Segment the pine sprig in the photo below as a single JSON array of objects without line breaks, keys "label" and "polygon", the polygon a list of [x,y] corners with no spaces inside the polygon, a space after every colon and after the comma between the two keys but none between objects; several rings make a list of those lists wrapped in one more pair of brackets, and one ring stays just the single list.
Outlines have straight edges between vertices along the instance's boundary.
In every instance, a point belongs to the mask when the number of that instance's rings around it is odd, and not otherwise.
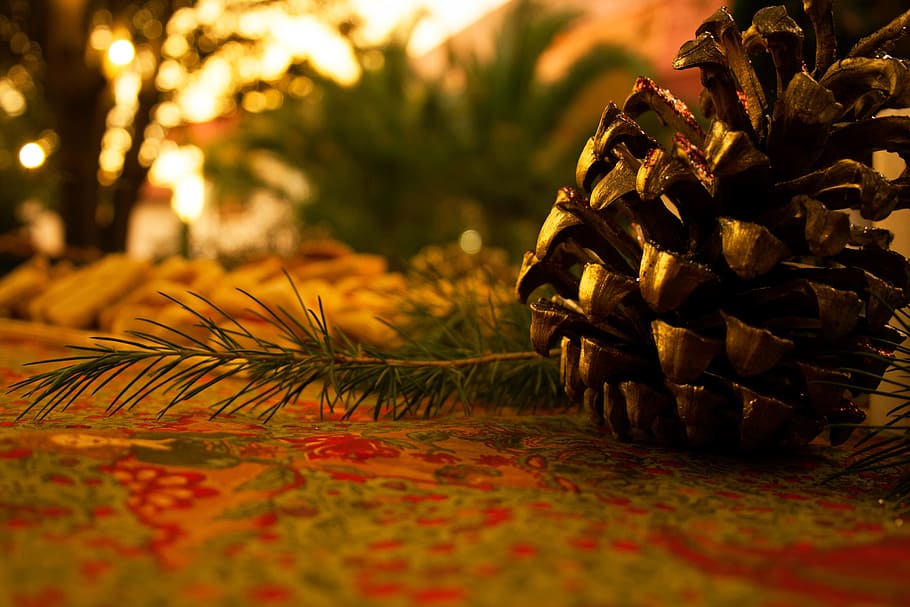
[{"label": "pine sprig", "polygon": [[[894,353],[887,356],[869,352],[866,356],[875,361],[888,364],[888,373],[881,379],[884,386],[866,393],[894,399],[897,403],[886,412],[887,419],[883,424],[858,426],[866,434],[856,443],[852,462],[841,472],[833,476],[895,470],[904,472],[901,477],[884,497],[885,500],[898,502],[900,509],[910,510],[910,504],[905,503],[910,497],[910,347],[904,342],[892,342],[886,341],[881,344]],[[910,334],[910,308],[895,309],[892,323],[901,330],[902,335]],[[863,373],[858,369],[845,369],[852,373]]]},{"label": "pine sprig", "polygon": [[406,302],[406,322],[395,328],[403,344],[387,351],[332,334],[320,301],[318,309],[308,308],[288,275],[300,309],[291,311],[265,303],[252,293],[240,290],[250,301],[249,314],[278,333],[280,339],[269,339],[203,296],[191,294],[199,305],[189,305],[167,294],[161,294],[191,314],[207,336],[204,340],[151,319],[141,319],[164,334],[130,330],[127,337],[94,337],[94,346],[70,346],[74,355],[29,364],[54,367],[13,384],[9,391],[21,391],[31,402],[19,416],[41,418],[66,409],[84,395],[95,396],[118,377],[133,375],[109,401],[105,410],[111,414],[139,406],[148,395],[158,391],[169,397],[159,416],[229,379],[238,383],[231,395],[212,404],[213,417],[252,408],[264,422],[301,398],[308,386],[318,386],[321,415],[341,407],[344,419],[369,402],[376,417],[432,416],[461,405],[466,413],[477,403],[520,410],[564,406],[555,360],[540,357],[526,346],[529,322],[525,305],[488,303],[488,314],[478,314],[478,299],[467,292],[443,315],[420,304]]}]

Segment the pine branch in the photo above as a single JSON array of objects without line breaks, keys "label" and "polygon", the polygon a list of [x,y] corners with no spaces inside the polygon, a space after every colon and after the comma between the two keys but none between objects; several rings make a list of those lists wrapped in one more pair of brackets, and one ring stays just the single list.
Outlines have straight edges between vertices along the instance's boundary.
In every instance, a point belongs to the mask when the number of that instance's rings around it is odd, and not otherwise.
[{"label": "pine branch", "polygon": [[[526,319],[507,318],[510,313],[524,313],[524,305],[491,306],[486,325],[477,311],[477,303],[468,295],[442,318],[416,303],[411,306],[405,328],[397,329],[405,345],[387,352],[332,335],[323,311],[307,308],[288,275],[297,297],[298,314],[272,307],[249,292],[241,291],[251,302],[253,316],[278,331],[281,340],[269,341],[201,295],[192,294],[203,310],[162,294],[192,314],[208,336],[204,341],[150,319],[142,320],[164,331],[165,337],[132,330],[127,338],[95,337],[96,346],[70,346],[75,355],[30,364],[56,366],[12,385],[9,391],[21,391],[32,401],[20,415],[41,418],[66,409],[84,395],[94,396],[119,377],[132,376],[105,407],[109,414],[139,406],[148,395],[159,390],[170,397],[159,416],[228,379],[240,382],[233,394],[213,404],[213,416],[252,408],[265,421],[300,398],[309,386],[319,386],[320,414],[342,407],[344,419],[350,417],[363,403],[372,402],[374,417],[433,416],[460,404],[467,413],[475,403],[520,409],[564,406],[558,375],[558,364],[518,345],[528,336]],[[211,320],[218,315],[228,322]]]},{"label": "pine branch", "polygon": [[[834,474],[831,478],[871,471],[897,471],[903,474],[883,499],[897,502],[900,509],[910,511],[910,504],[906,503],[910,495],[910,401],[906,398],[910,390],[910,348],[902,343],[883,340],[881,344],[894,353],[890,356],[871,353],[864,356],[873,361],[889,363],[890,373],[881,378],[886,387],[880,387],[876,390],[865,390],[868,394],[884,396],[900,401],[886,412],[887,419],[883,424],[852,426],[866,433],[857,443],[853,461],[842,471]],[[894,309],[893,322],[904,336],[910,334],[910,308]],[[873,375],[858,369],[844,369],[854,375]]]}]

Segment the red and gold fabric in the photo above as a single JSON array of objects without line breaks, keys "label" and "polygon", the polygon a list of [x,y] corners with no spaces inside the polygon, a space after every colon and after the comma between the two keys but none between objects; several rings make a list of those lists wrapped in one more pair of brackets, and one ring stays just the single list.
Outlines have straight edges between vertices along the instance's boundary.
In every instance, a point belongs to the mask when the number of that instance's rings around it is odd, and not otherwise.
[{"label": "red and gold fabric", "polygon": [[[321,419],[316,401],[290,406],[264,426],[251,411],[211,420],[208,405],[232,388],[223,383],[211,394],[156,417],[168,394],[152,394],[133,411],[107,415],[104,394],[81,396],[71,408],[40,420],[16,418],[29,403],[14,392],[0,395],[0,604],[18,607],[66,605],[328,605],[507,605],[878,606],[907,604],[910,575],[910,524],[904,525],[893,505],[878,502],[895,478],[887,475],[848,476],[824,482],[845,465],[850,450],[818,446],[793,454],[738,459],[628,445],[594,430],[581,415],[476,416],[394,421]],[[4,388],[34,371],[22,363],[63,355],[61,347],[25,335],[0,335],[0,382]]]}]

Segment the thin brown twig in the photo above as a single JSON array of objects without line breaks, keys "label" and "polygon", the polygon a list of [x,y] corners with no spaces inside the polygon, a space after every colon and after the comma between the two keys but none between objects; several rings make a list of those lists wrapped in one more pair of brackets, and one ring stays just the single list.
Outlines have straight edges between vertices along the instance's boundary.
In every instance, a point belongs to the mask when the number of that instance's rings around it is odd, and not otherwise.
[{"label": "thin brown twig", "polygon": [[[513,352],[493,353],[457,359],[439,360],[388,359],[373,357],[355,357],[343,355],[335,355],[332,360],[338,364],[364,365],[377,364],[399,367],[439,367],[448,368],[487,364],[502,361],[526,360],[540,358],[540,354],[528,351],[526,352]],[[559,349],[550,350],[550,356],[557,355],[561,353]]]}]

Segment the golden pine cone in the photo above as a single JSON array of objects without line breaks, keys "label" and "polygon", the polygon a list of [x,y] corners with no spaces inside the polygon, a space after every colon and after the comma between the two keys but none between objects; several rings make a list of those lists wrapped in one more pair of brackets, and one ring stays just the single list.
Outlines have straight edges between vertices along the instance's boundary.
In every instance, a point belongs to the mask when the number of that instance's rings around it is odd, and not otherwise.
[{"label": "golden pine cone", "polygon": [[[815,72],[807,72],[802,59],[802,31],[781,6],[761,9],[746,32],[741,32],[726,9],[720,9],[699,27],[695,39],[683,44],[673,64],[676,69],[700,68],[704,89],[700,104],[709,124],[704,130],[682,101],[646,78],[639,78],[622,107],[610,103],[581,154],[576,174],[577,188],[562,188],[542,227],[534,250],[526,253],[515,289],[522,302],[546,284],[557,294],[531,304],[533,347],[544,356],[559,347],[564,391],[617,436],[692,447],[742,450],[806,444],[830,424],[831,443],[846,441],[850,430],[836,424],[861,422],[865,416],[853,398],[877,387],[891,354],[884,343],[901,337],[888,325],[894,309],[910,302],[910,265],[904,256],[888,249],[893,235],[883,229],[853,226],[847,209],[857,210],[864,219],[879,220],[910,203],[910,170],[890,181],[869,166],[872,151],[887,150],[910,158],[910,116],[875,117],[881,109],[910,107],[910,66],[884,52],[910,23],[910,11],[855,46],[843,59],[836,59],[830,2],[806,1],[804,5],[817,33]],[[635,121],[648,111],[676,132],[667,150]],[[776,68],[776,86],[765,88],[754,70],[748,53],[768,51]]]}]

